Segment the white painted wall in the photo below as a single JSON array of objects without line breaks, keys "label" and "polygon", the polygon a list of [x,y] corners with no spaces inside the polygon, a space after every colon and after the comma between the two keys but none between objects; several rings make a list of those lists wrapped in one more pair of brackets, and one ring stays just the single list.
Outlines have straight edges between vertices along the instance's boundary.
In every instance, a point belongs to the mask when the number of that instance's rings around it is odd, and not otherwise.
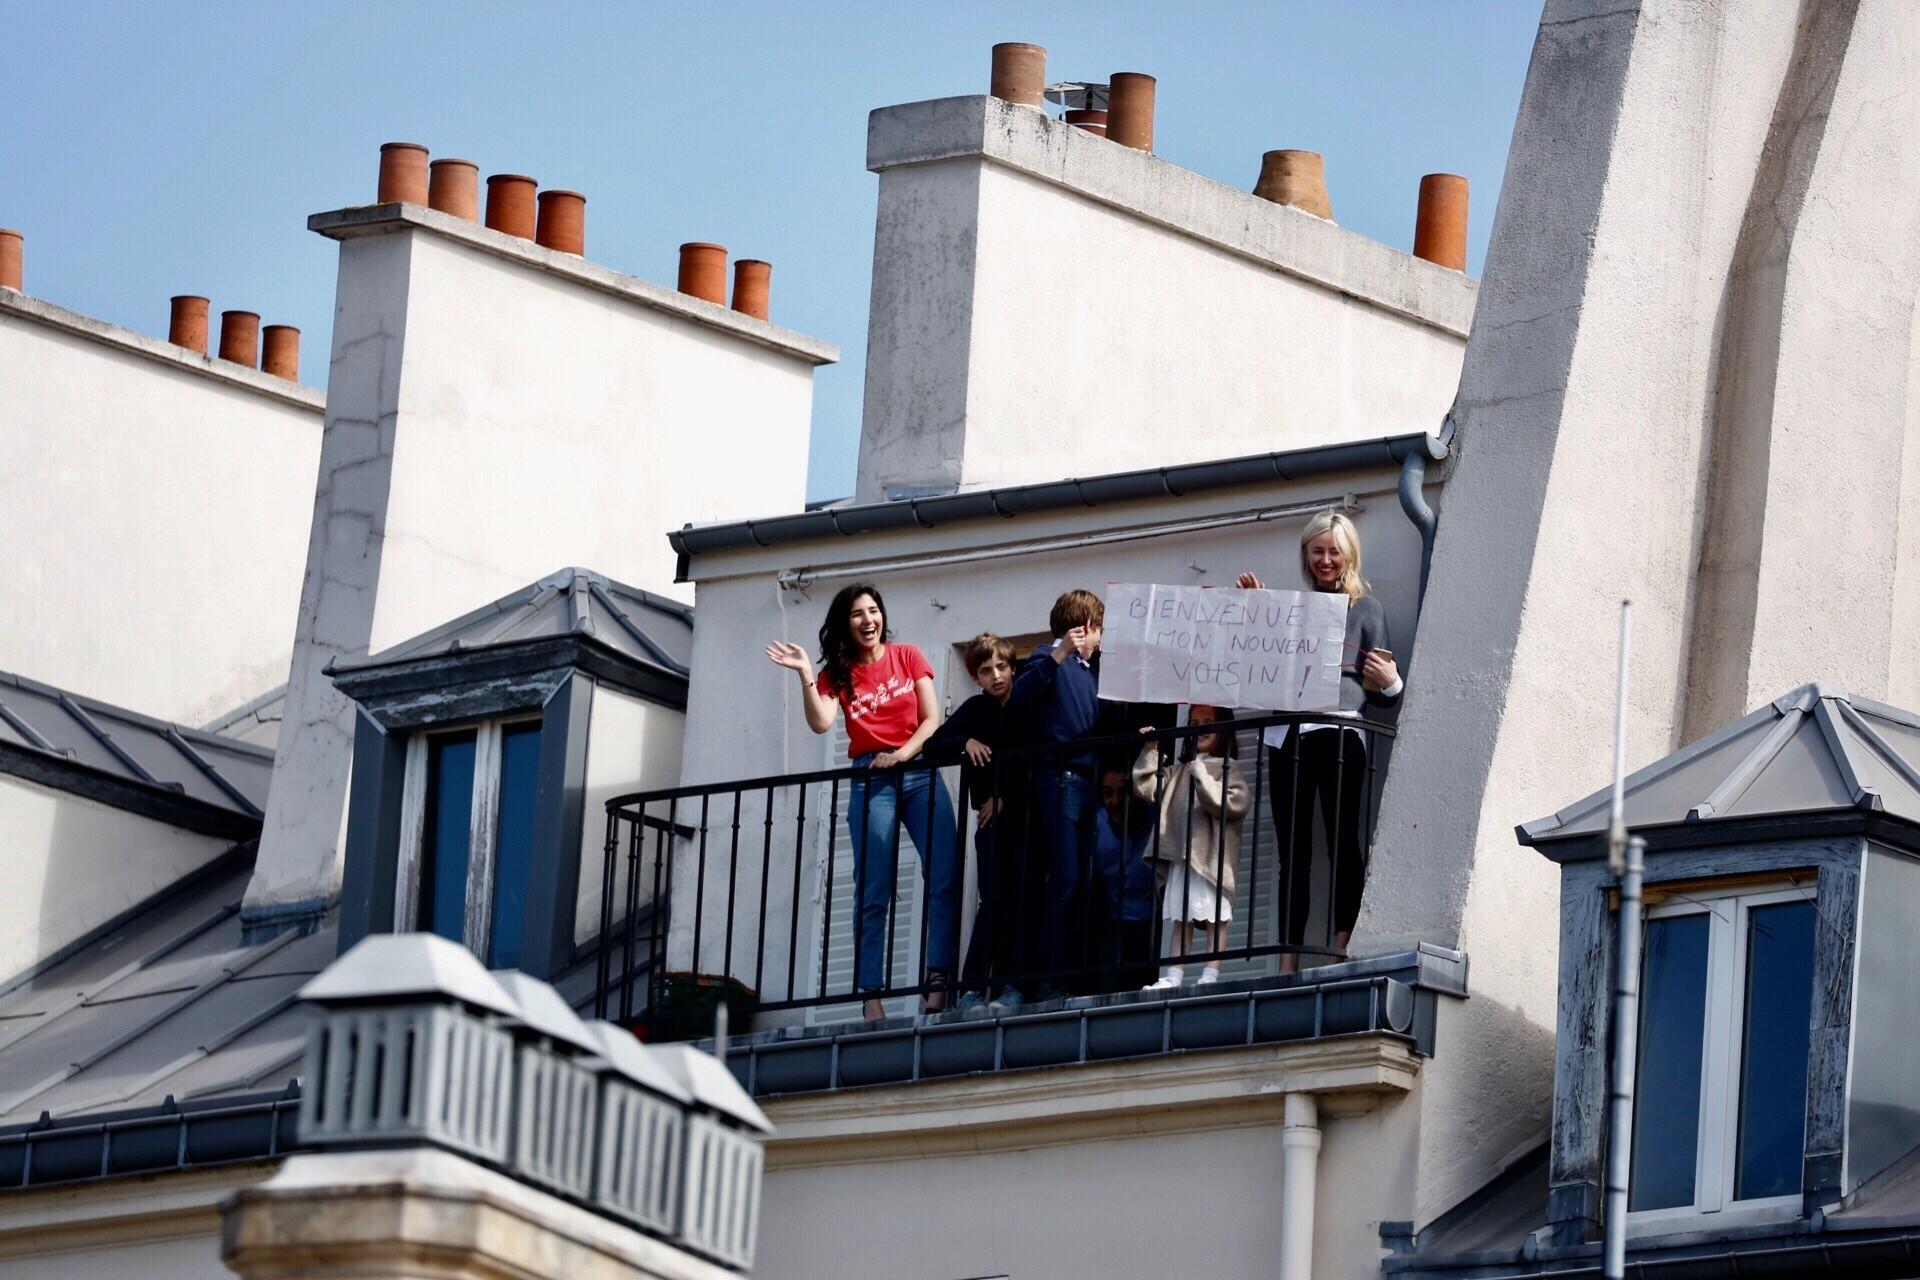
[{"label": "white painted wall", "polygon": [[181,723],[200,724],[271,688],[285,676],[320,445],[321,397],[309,389],[206,357],[0,289],[0,549],[0,668]]},{"label": "white painted wall", "polygon": [[[763,648],[775,638],[798,641],[817,657],[817,631],[832,594],[855,578],[875,581],[885,597],[896,638],[922,647],[935,669],[937,690],[948,711],[975,692],[955,648],[983,630],[1010,636],[1047,632],[1049,607],[1063,590],[1121,580],[1230,586],[1240,570],[1254,569],[1273,586],[1304,586],[1299,577],[1298,539],[1305,515],[1074,549],[1061,545],[1075,537],[1359,496],[1363,509],[1353,513],[1364,542],[1366,575],[1387,609],[1396,654],[1410,662],[1421,540],[1396,500],[1397,468],[1382,468],[1299,482],[1273,484],[1174,498],[696,557],[692,564],[700,622],[695,630],[683,773],[687,784],[842,766],[846,759],[804,725],[796,678],[766,660]],[[791,810],[777,816],[776,860],[768,890],[771,943],[762,986],[776,997],[785,997],[787,922],[792,917]],[[757,957],[744,940],[757,932],[761,841],[756,837],[740,866],[733,972],[751,980]],[[701,969],[714,973],[722,964],[728,858],[710,859],[701,938]],[[674,877],[673,949],[676,967],[691,958],[695,876]],[[983,552],[979,561],[869,573],[861,564],[956,552]],[[806,591],[782,590],[775,585],[780,570],[801,568],[816,574]],[[802,867],[802,919],[809,920],[817,888],[810,867]],[[746,824],[758,833],[762,813],[750,796]],[[727,838],[718,815],[709,822],[710,840]],[[1010,547],[1049,547],[1036,554],[1004,554]],[[798,947],[804,957],[811,937],[803,923]],[[821,818],[817,799],[809,821]]]},{"label": "white painted wall", "polygon": [[583,565],[648,590],[680,595],[663,532],[695,519],[726,519],[802,505],[814,365],[836,358],[831,346],[425,209],[382,206],[317,219],[319,229],[342,240],[330,402],[282,740],[248,912],[320,901],[334,894],[351,742],[349,707],[323,672],[332,657],[379,651],[568,565]]},{"label": "white painted wall", "polygon": [[[580,854],[580,872],[574,943],[583,944],[598,933],[605,863],[606,803],[619,794],[676,786],[679,780],[685,713],[597,685],[590,706],[585,784],[586,795]],[[626,890],[626,859],[624,849],[615,864],[615,920],[623,919]],[[651,894],[651,883],[643,878],[642,895]]]},{"label": "white painted wall", "polygon": [[1374,950],[1424,938],[1469,952],[1474,990],[1424,1080],[1415,1225],[1424,1225],[1485,1182],[1506,1155],[1547,1131],[1555,1000],[1557,871],[1513,840],[1514,827],[1606,782],[1614,711],[1614,613],[1621,598],[1635,602],[1628,766],[1637,767],[1798,682],[1826,677],[1875,697],[1909,679],[1910,657],[1888,638],[1911,633],[1917,610],[1901,494],[1918,436],[1908,413],[1916,232],[1900,179],[1918,162],[1920,13],[1904,6],[1788,8],[1648,0],[1639,6],[1551,0],[1534,51],[1454,414],[1458,432],[1422,627],[1421,678],[1410,683],[1355,946]]},{"label": "white painted wall", "polygon": [[989,98],[957,98],[878,110],[870,123],[869,167],[881,173],[858,498],[877,501],[891,489],[1017,484],[1437,428],[1455,390],[1476,288],[1471,280],[1308,215],[1207,180],[1175,165]]},{"label": "white painted wall", "polygon": [[133,907],[230,848],[231,841],[177,829],[166,824],[9,775],[0,775],[0,832],[5,832],[6,893],[0,893],[0,980],[4,980]]}]

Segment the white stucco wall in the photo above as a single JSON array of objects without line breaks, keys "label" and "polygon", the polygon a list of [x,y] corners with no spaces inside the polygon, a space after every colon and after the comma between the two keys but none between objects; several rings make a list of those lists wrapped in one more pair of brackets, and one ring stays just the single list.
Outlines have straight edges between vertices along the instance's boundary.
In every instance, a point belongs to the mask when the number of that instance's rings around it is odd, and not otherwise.
[{"label": "white stucco wall", "polygon": [[1556,869],[1514,841],[1513,828],[1606,783],[1614,716],[1615,609],[1623,597],[1635,602],[1628,767],[1638,767],[1796,683],[1825,677],[1876,696],[1906,677],[1888,638],[1913,625],[1913,565],[1900,561],[1902,473],[1917,437],[1906,415],[1915,287],[1913,215],[1899,179],[1915,160],[1920,13],[1902,5],[1818,10],[1649,0],[1639,6],[1552,0],[1534,50],[1453,417],[1458,427],[1421,635],[1421,678],[1410,683],[1355,945],[1372,950],[1424,938],[1470,953],[1474,994],[1424,1079],[1414,1220],[1422,1226],[1484,1183],[1507,1154],[1547,1134],[1556,985]]},{"label": "white stucco wall", "polygon": [[0,832],[5,832],[6,893],[0,893],[0,980],[4,980],[147,899],[229,848],[231,841],[194,833],[10,775],[0,775]]},{"label": "white stucco wall", "polygon": [[285,676],[320,446],[321,396],[305,387],[232,365],[0,289],[0,668],[181,723],[200,724],[273,687]]},{"label": "white stucco wall", "polygon": [[568,565],[582,565],[642,588],[683,596],[663,532],[695,519],[723,519],[802,505],[814,366],[836,357],[829,345],[422,208],[381,206],[315,218],[315,228],[342,240],[330,403],[279,756],[248,911],[318,901],[334,893],[351,742],[349,708],[323,671],[332,657],[379,651]]},{"label": "white stucco wall", "polygon": [[[700,621],[695,632],[682,778],[689,784],[841,766],[831,738],[813,735],[803,721],[797,681],[763,656],[771,639],[793,640],[815,654],[822,612],[836,590],[857,578],[876,582],[884,595],[896,639],[920,646],[932,662],[941,703],[948,711],[975,692],[955,647],[984,630],[1012,637],[1047,632],[1049,608],[1061,591],[1119,580],[1230,586],[1240,570],[1254,569],[1273,586],[1299,586],[1298,536],[1306,515],[1080,547],[1067,545],[1077,537],[1358,497],[1363,508],[1352,513],[1363,537],[1367,577],[1386,607],[1396,653],[1410,664],[1421,539],[1396,500],[1397,468],[1382,469],[1158,500],[696,557],[692,566]],[[762,984],[777,999],[785,994],[787,923],[792,917],[791,815],[782,809],[767,911],[771,941]],[[751,980],[757,958],[745,939],[757,929],[761,841],[756,838],[740,865],[733,971]],[[729,859],[710,858],[701,943],[701,969],[720,970]],[[674,878],[674,964],[691,957],[694,876]],[[976,562],[868,571],[864,565],[956,552],[981,554]],[[814,879],[803,867],[800,952],[809,948]],[[776,587],[780,571],[804,568],[814,576],[804,591]],[[750,796],[747,825],[759,832],[762,813]],[[710,822],[710,840],[727,838],[717,817]]]},{"label": "white stucco wall", "polygon": [[1473,281],[1298,211],[1207,180],[1163,160],[988,98],[955,98],[875,111],[869,130],[869,167],[881,173],[858,497],[878,500],[890,489],[1010,484],[1198,460],[1437,427],[1454,393],[1475,294]]},{"label": "white stucco wall", "polygon": [[8,1192],[0,1202],[0,1280],[230,1280],[232,1273],[222,1264],[220,1203],[235,1191],[260,1182],[278,1166],[278,1161],[177,1172],[159,1176],[131,1176]]},{"label": "white stucco wall", "polygon": [[[605,863],[606,803],[619,794],[674,786],[679,778],[685,715],[680,711],[654,704],[600,685],[595,688],[590,710],[585,783],[586,795],[580,854],[580,873],[574,943],[583,944],[598,933]],[[622,853],[615,864],[615,921],[624,918],[626,857]],[[642,894],[651,894],[651,885],[643,880]]]}]

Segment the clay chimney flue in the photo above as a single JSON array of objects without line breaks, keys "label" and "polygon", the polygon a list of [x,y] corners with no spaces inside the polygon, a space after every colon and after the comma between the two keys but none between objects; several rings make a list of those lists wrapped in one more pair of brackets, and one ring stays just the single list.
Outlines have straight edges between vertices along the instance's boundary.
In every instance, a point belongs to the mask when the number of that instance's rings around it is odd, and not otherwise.
[{"label": "clay chimney flue", "polygon": [[1260,172],[1253,194],[1274,203],[1292,206],[1331,222],[1333,215],[1325,184],[1323,156],[1315,152],[1284,149],[1264,152]]},{"label": "clay chimney flue", "polygon": [[1107,136],[1109,116],[1107,111],[1087,109],[1066,110],[1064,118],[1066,123],[1095,135],[1103,137]]},{"label": "clay chimney flue", "polygon": [[1464,271],[1466,267],[1469,197],[1469,184],[1465,177],[1453,174],[1427,174],[1420,179],[1413,253],[1417,256],[1453,270]]},{"label": "clay chimney flue", "polygon": [[528,176],[513,174],[494,174],[487,178],[487,199],[485,224],[488,228],[525,239],[532,239],[536,229],[536,180]]},{"label": "clay chimney flue", "polygon": [[1108,101],[1107,138],[1136,149],[1152,152],[1153,146],[1156,82],[1154,76],[1133,72],[1117,72],[1110,77]]},{"label": "clay chimney flue", "polygon": [[429,167],[428,205],[433,209],[471,222],[478,221],[478,168],[473,161],[449,158],[432,161]]},{"label": "clay chimney flue", "polygon": [[196,352],[204,356],[208,350],[209,318],[209,298],[190,294],[171,297],[169,342]]},{"label": "clay chimney flue", "polygon": [[300,329],[285,325],[268,325],[262,331],[262,351],[261,368],[268,374],[291,381],[298,379]]},{"label": "clay chimney flue", "polygon": [[734,310],[761,320],[769,319],[770,282],[771,266],[767,261],[743,259],[736,263],[731,307]]},{"label": "clay chimney flue", "polygon": [[419,144],[407,142],[389,142],[381,146],[376,203],[396,202],[423,205],[428,203],[429,180],[427,148]]},{"label": "clay chimney flue", "polygon": [[581,193],[563,189],[551,189],[538,192],[536,242],[546,248],[575,255],[584,255],[584,210],[586,199]]},{"label": "clay chimney flue", "polygon": [[259,317],[257,313],[238,310],[223,311],[219,345],[219,358],[251,368],[258,368],[259,330]]},{"label": "clay chimney flue", "polygon": [[724,245],[702,242],[690,242],[681,245],[677,286],[679,291],[722,306],[726,304],[726,275],[727,251]]},{"label": "clay chimney flue", "polygon": [[1038,108],[1042,107],[1046,78],[1045,72],[1046,54],[1044,47],[1027,43],[1010,42],[993,45],[990,95],[1008,102]]},{"label": "clay chimney flue", "polygon": [[0,288],[23,291],[23,233],[16,229],[0,228]]}]

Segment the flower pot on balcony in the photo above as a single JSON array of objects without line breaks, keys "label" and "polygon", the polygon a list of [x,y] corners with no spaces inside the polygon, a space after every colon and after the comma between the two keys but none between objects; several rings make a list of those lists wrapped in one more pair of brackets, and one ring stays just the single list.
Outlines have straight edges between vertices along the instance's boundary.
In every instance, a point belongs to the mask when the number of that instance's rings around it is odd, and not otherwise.
[{"label": "flower pot on balcony", "polygon": [[631,1027],[642,1040],[657,1043],[697,1039],[713,1034],[714,1011],[724,999],[727,1006],[729,1026],[736,1031],[745,1030],[758,1005],[757,992],[732,976],[670,971],[662,975],[653,1006]]}]

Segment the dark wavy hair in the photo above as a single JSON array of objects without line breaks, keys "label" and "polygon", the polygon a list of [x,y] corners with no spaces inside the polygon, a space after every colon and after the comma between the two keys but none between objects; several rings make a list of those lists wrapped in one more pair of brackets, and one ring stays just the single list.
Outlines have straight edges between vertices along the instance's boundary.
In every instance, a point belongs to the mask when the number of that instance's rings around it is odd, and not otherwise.
[{"label": "dark wavy hair", "polygon": [[892,633],[886,624],[886,606],[879,590],[871,584],[853,583],[835,594],[819,631],[820,655],[819,661],[829,693],[837,697],[850,697],[853,691],[852,670],[859,649],[850,626],[851,609],[861,595],[871,596],[882,615],[881,642],[892,640]]}]

